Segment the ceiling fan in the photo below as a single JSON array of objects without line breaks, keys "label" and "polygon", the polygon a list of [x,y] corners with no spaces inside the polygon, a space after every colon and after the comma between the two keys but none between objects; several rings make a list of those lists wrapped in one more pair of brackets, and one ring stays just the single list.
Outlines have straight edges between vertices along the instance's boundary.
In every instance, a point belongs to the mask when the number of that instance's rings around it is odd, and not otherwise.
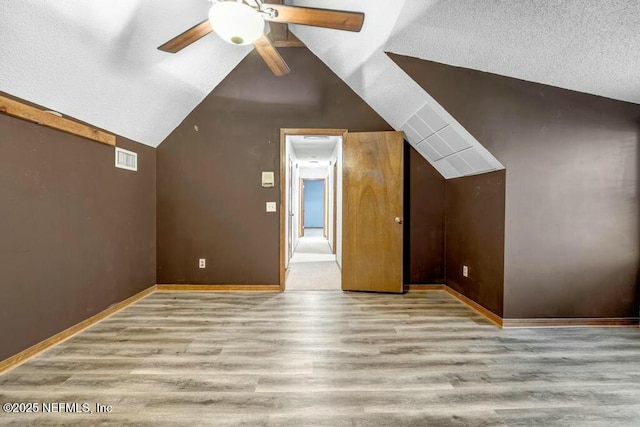
[{"label": "ceiling fan", "polygon": [[224,40],[232,44],[239,45],[253,45],[275,76],[283,76],[291,71],[271,41],[265,34],[265,21],[276,23],[305,25],[357,32],[361,31],[365,13],[303,7],[289,6],[272,2],[266,3],[261,0],[211,0],[213,4],[208,14],[208,18],[158,47],[161,51],[175,53],[191,44],[213,31]]}]

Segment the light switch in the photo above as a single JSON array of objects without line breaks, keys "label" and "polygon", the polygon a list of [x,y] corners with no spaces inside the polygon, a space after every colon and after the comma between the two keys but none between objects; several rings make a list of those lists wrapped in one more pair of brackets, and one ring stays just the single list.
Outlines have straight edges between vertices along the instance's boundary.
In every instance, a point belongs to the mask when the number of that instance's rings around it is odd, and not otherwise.
[{"label": "light switch", "polygon": [[271,172],[267,171],[267,172],[263,171],[262,174],[262,187],[269,188],[269,187],[273,187],[275,186],[274,177],[274,172]]},{"label": "light switch", "polygon": [[266,212],[276,212],[276,202],[266,202]]}]

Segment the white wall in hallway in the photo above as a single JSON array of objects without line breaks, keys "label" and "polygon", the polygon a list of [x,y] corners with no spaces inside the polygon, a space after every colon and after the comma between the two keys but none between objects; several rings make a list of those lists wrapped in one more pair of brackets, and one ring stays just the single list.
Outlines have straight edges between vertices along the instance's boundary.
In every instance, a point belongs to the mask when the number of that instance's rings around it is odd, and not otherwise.
[{"label": "white wall in hallway", "polygon": [[337,188],[336,207],[337,211],[336,232],[336,261],[341,268],[342,266],[342,184],[343,165],[342,152],[342,146],[343,142],[342,137],[336,145],[336,148],[334,156],[337,166]]},{"label": "white wall in hallway", "polygon": [[[299,212],[299,190],[300,170],[296,156],[291,143],[287,138],[285,150],[285,174],[286,178],[285,183],[285,210],[286,215],[293,214],[291,230],[292,230],[292,248],[294,252],[298,242]],[[285,225],[285,268],[288,267],[291,254],[289,254],[289,218],[286,218]],[[289,164],[290,158],[293,163],[293,174],[289,174]]]},{"label": "white wall in hallway", "polygon": [[328,213],[327,222],[327,238],[329,242],[330,247],[334,250],[334,229],[335,225],[334,220],[334,211],[335,207],[334,198],[334,176],[335,158],[332,158],[329,165],[326,170],[327,176],[327,209]]},{"label": "white wall in hallway", "polygon": [[299,214],[300,194],[300,168],[294,152],[293,157],[294,164],[292,180],[292,200],[291,213],[293,213],[292,232],[293,241],[292,244],[294,253],[299,240],[299,223],[301,219]]}]

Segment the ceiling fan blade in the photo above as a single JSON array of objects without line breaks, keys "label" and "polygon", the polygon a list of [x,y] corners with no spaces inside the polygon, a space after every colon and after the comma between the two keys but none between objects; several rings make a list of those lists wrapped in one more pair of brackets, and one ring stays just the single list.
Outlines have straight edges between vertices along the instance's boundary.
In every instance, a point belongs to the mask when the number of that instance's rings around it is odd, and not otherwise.
[{"label": "ceiling fan blade", "polygon": [[289,6],[277,4],[269,4],[264,6],[263,10],[273,9],[277,11],[277,17],[273,18],[265,16],[266,21],[306,25],[350,31],[357,32],[361,30],[364,19],[364,13],[312,8]]},{"label": "ceiling fan blade", "polygon": [[275,76],[281,76],[289,73],[290,69],[266,35],[262,35],[259,39],[254,42],[254,46],[267,65]]},{"label": "ceiling fan blade", "polygon": [[191,28],[158,47],[159,50],[171,53],[175,53],[179,51],[213,31],[208,19],[203,21]]}]

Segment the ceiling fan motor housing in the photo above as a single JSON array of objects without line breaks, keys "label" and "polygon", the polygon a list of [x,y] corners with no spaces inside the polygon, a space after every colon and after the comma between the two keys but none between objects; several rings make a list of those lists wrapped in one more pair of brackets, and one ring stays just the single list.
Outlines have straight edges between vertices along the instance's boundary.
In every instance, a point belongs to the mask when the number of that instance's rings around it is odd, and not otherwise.
[{"label": "ceiling fan motor housing", "polygon": [[226,1],[222,2],[214,2],[209,12],[209,21],[214,32],[224,40],[232,44],[239,45],[246,45],[254,42],[263,35],[265,22],[260,13],[246,3],[233,1]]},{"label": "ceiling fan motor housing", "polygon": [[361,30],[364,20],[364,13],[356,12],[335,10],[293,6],[275,3],[264,4],[261,0],[210,0],[212,4],[207,19],[201,22],[158,47],[159,50],[170,53],[176,53],[210,33],[214,32],[221,38],[230,44],[239,45],[253,44],[257,52],[263,59],[275,76],[283,76],[291,71],[270,39],[264,34],[266,22],[273,22],[283,24],[292,24],[313,26],[340,30],[357,32]]}]

